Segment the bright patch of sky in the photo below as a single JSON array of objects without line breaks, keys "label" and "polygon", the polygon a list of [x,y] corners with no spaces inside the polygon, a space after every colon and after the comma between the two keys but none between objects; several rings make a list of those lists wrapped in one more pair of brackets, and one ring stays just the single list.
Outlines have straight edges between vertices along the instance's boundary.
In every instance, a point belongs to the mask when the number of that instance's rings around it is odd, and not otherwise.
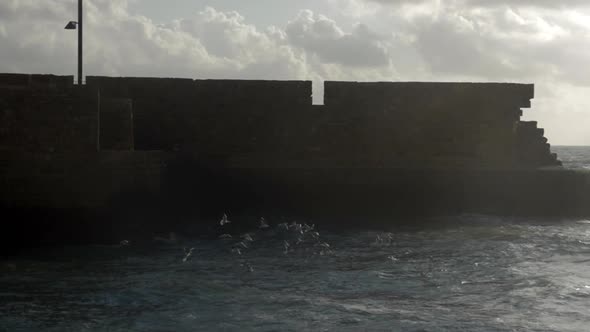
[{"label": "bright patch of sky", "polygon": [[320,10],[325,9],[321,1],[313,0],[256,0],[252,1],[248,0],[169,0],[165,1],[159,0],[135,0],[129,5],[130,12],[143,15],[150,18],[157,23],[165,23],[178,18],[183,18],[201,11],[207,7],[212,7],[220,11],[236,11],[246,18],[247,21],[258,26],[266,26],[271,25],[282,26],[298,12],[304,9],[316,9]]}]

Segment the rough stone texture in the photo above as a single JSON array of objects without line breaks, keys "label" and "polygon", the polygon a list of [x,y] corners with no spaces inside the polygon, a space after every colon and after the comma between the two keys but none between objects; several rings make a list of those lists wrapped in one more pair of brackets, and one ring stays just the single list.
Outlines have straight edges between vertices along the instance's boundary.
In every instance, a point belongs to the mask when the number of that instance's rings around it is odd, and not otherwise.
[{"label": "rough stone texture", "polygon": [[131,99],[123,98],[114,99],[101,97],[99,106],[100,146],[100,150],[134,150],[134,135],[133,102]]},{"label": "rough stone texture", "polygon": [[0,171],[2,184],[0,188],[0,205],[6,207],[39,208],[71,209],[78,208],[104,208],[120,199],[124,202],[133,199],[125,195],[139,192],[156,194],[160,192],[163,171],[167,162],[168,156],[162,152],[105,151],[98,153],[73,153],[69,152],[59,153],[49,153],[13,151],[4,151],[0,156]]},{"label": "rough stone texture", "polygon": [[0,255],[25,247],[49,245],[98,243],[117,243],[122,239],[128,239],[135,235],[150,237],[158,226],[166,228],[174,227],[164,212],[170,213],[163,204],[162,189],[162,177],[165,172],[168,156],[161,152],[142,152],[120,151],[82,153],[76,152],[52,153],[4,151],[0,156],[0,211],[2,215],[2,231],[0,235]]},{"label": "rough stone texture", "polygon": [[3,121],[0,125],[0,148],[33,151],[90,151],[94,149],[189,151],[214,164],[235,167],[390,167],[398,168],[535,167],[560,164],[551,153],[542,132],[530,123],[519,121],[523,107],[528,107],[534,94],[533,86],[525,84],[385,82],[368,83],[348,82],[325,82],[325,106],[311,106],[311,82],[291,81],[197,80],[186,79],[87,77],[87,86],[80,88],[72,85],[72,76],[0,74],[0,109]]},{"label": "rough stone texture", "polygon": [[[200,212],[207,217],[217,217],[221,211],[230,211],[235,214],[274,216],[302,216],[326,222],[332,217],[342,226],[347,220],[358,225],[362,222],[395,216],[435,216],[468,213],[486,213],[498,215],[541,216],[590,216],[590,172],[549,169],[515,169],[511,170],[489,169],[431,169],[345,168],[277,168],[201,169],[197,163],[192,164],[185,161],[177,164],[171,164],[166,182],[179,197],[171,200],[179,204],[173,211],[184,211],[194,206],[195,201],[199,202]],[[402,222],[406,219],[387,219],[387,223]]]},{"label": "rough stone texture", "polygon": [[517,139],[516,144],[518,164],[525,165],[530,167],[553,166],[562,164],[557,158],[557,155],[550,152],[550,145],[544,135],[544,130],[540,128],[537,128],[537,121],[532,121],[528,122],[520,121],[517,127]]},{"label": "rough stone texture", "polygon": [[517,132],[522,107],[530,107],[530,99],[534,97],[534,86],[529,84],[385,82],[368,83],[350,82],[326,82],[324,99],[330,122],[324,124],[332,136],[345,137],[352,132],[355,140],[340,139],[324,148],[338,158],[344,158],[352,151],[358,160],[364,160],[367,165],[388,167],[403,165],[415,167],[421,165],[448,167],[489,167],[542,166],[556,163],[547,155],[539,154],[535,160],[524,164],[518,154],[523,150],[517,148]]},{"label": "rough stone texture", "polygon": [[72,88],[74,77],[70,76],[43,75],[41,74],[4,74],[0,73],[0,88],[26,89],[47,90],[55,92],[68,90]]},{"label": "rough stone texture", "polygon": [[224,165],[260,167],[276,166],[375,167],[420,167],[426,166],[449,167],[533,167],[557,165],[558,161],[548,152],[529,153],[519,130],[521,107],[530,107],[530,99],[534,97],[534,86],[529,84],[384,82],[369,83],[347,82],[325,82],[325,106],[311,106],[311,82],[285,81],[197,80],[183,79],[88,77],[88,85],[101,90],[101,95],[110,98],[130,98],[133,102],[135,146],[140,150],[189,150],[211,160],[223,160]]},{"label": "rough stone texture", "polygon": [[139,150],[190,150],[203,155],[238,158],[243,154],[272,153],[288,150],[293,144],[289,138],[297,135],[298,116],[311,106],[311,82],[291,81],[200,80],[180,79],[90,77],[86,78],[88,86],[99,89],[102,97],[113,98],[129,98],[133,100],[134,127],[135,133],[135,148]]},{"label": "rough stone texture", "polygon": [[65,233],[88,241],[173,229],[186,220],[205,220],[228,210],[236,214],[290,214],[308,217],[365,220],[372,216],[448,214],[470,212],[531,215],[590,215],[590,174],[559,170],[538,170],[540,166],[559,164],[536,123],[519,121],[524,106],[529,108],[534,86],[518,84],[325,82],[325,107],[311,104],[311,82],[250,81],[88,77],[86,87],[72,86],[72,76],[0,74],[0,207],[5,218],[16,212],[12,222],[3,234],[21,234],[24,240],[34,228],[40,242],[64,239]]},{"label": "rough stone texture", "polygon": [[51,152],[56,151],[96,151],[97,141],[97,129],[98,97],[95,91],[84,88],[73,87],[69,82],[70,77],[41,76],[37,75],[0,75],[0,150],[39,151]]}]

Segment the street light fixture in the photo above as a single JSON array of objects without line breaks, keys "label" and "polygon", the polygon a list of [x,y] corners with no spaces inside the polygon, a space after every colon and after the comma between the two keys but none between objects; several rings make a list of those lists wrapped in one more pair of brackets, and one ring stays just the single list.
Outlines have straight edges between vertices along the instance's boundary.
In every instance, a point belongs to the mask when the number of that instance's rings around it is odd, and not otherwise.
[{"label": "street light fixture", "polygon": [[77,25],[79,23],[75,21],[70,21],[65,27],[66,30],[75,30],[77,29]]},{"label": "street light fixture", "polygon": [[78,30],[78,85],[82,85],[83,81],[83,21],[83,0],[78,0],[78,21],[70,21],[65,27],[66,30]]}]

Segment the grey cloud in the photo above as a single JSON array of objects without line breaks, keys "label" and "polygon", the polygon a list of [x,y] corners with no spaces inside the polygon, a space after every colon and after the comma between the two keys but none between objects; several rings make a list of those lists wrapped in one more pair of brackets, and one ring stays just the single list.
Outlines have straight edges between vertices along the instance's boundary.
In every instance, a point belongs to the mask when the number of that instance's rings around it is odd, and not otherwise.
[{"label": "grey cloud", "polygon": [[[494,7],[505,6],[528,7],[551,8],[585,7],[590,7],[590,3],[586,0],[441,0],[441,4],[449,6],[457,6],[465,8],[470,6],[481,7]],[[425,3],[432,3],[432,0],[361,0],[364,1],[378,3],[388,5],[421,5]]]},{"label": "grey cloud", "polygon": [[345,33],[334,21],[322,16],[315,15],[310,11],[302,11],[295,20],[289,22],[285,30],[289,41],[294,45],[300,47],[317,56],[326,63],[333,63],[357,67],[371,67],[388,66],[390,59],[388,50],[378,35],[370,30],[366,25],[359,24],[354,27],[351,33]]},{"label": "grey cloud", "polygon": [[589,7],[590,3],[586,0],[500,0],[496,1],[482,0],[465,0],[462,2],[466,5],[485,7],[508,6],[536,7],[553,8],[559,8],[578,7],[582,6],[585,7]]},{"label": "grey cloud", "polygon": [[[303,34],[293,43],[285,29],[274,27],[260,29],[249,23],[238,12],[221,12],[209,7],[183,19],[163,24],[156,24],[146,17],[128,13],[126,0],[86,0],[85,67],[87,75],[106,75],[165,76],[213,78],[312,79],[318,80],[324,78],[337,79],[345,72],[351,77],[365,77],[363,69],[348,68],[342,63],[351,63],[355,57],[359,57],[358,63],[380,64],[388,62],[388,56],[375,35],[365,26],[359,25],[349,34],[342,32],[335,22],[324,17],[313,25],[314,35]],[[64,1],[54,0],[9,0],[0,2],[3,15],[10,11],[10,19],[0,20],[0,72],[47,72],[59,74],[73,73],[75,68],[76,34],[62,28],[75,12],[75,7],[63,6]],[[316,37],[333,44],[329,52],[323,52],[319,45],[317,51],[338,65],[316,61],[317,53],[303,46],[311,44],[304,39]],[[42,20],[24,19],[45,13],[47,9],[53,12]],[[302,24],[304,30],[310,25]]]},{"label": "grey cloud", "polygon": [[7,0],[2,0],[0,3],[0,19],[5,22],[16,21],[14,20],[27,21],[36,21],[50,21],[58,19],[63,19],[68,14],[68,10],[71,9],[69,12],[74,15],[75,4],[57,0],[37,1]]},{"label": "grey cloud", "polygon": [[590,41],[579,38],[580,28],[565,20],[556,16],[543,16],[531,11],[525,18],[507,9],[473,13],[466,11],[459,13],[446,13],[436,18],[424,17],[414,22],[411,29],[415,36],[414,44],[434,73],[461,75],[499,80],[534,80],[551,77],[574,84],[590,86],[590,68],[581,65],[590,55]]},{"label": "grey cloud", "polygon": [[[238,77],[247,78],[303,78],[309,75],[304,56],[296,54],[273,36],[246,24],[239,14],[233,12],[223,13],[210,8],[182,22],[165,25],[157,25],[144,16],[128,14],[126,0],[87,0],[86,5],[85,54],[86,74],[93,75],[175,76],[181,77],[224,78]],[[76,34],[62,29],[66,22],[71,19],[75,8],[60,6],[64,1],[48,0],[22,1],[21,0],[0,1],[0,12],[3,16],[10,11],[9,19],[1,19],[0,44],[0,72],[37,72],[62,74],[75,72]],[[29,18],[45,14],[48,9],[52,13],[41,20],[29,20]],[[190,22],[196,23],[196,28],[191,31],[187,28]]]}]

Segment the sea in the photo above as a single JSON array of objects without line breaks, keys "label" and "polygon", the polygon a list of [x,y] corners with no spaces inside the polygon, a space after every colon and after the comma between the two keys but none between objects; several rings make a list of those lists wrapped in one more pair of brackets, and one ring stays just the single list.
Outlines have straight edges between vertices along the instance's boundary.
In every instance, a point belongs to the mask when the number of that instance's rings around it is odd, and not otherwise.
[{"label": "sea", "polygon": [[[263,220],[249,231],[188,239],[172,234],[155,239],[151,244],[137,244],[123,239],[120,244],[37,249],[0,261],[0,331],[389,331],[590,331],[590,219],[531,219],[485,215],[459,215],[434,218],[418,226],[360,230],[323,230],[321,220]],[[590,169],[590,147],[553,147],[567,168]],[[240,223],[229,215],[213,223]],[[404,224],[403,220],[393,220],[392,224]]]}]

